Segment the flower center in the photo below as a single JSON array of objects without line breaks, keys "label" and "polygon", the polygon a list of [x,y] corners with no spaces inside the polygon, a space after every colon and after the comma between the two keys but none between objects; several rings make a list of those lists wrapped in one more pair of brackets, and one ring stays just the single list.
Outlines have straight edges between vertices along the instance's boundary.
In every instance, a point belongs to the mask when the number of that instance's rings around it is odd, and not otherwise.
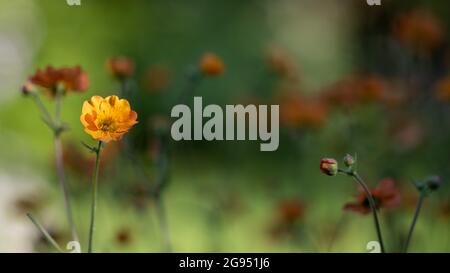
[{"label": "flower center", "polygon": [[107,117],[99,121],[98,126],[98,127],[101,131],[110,132],[115,131],[116,127],[114,121],[111,117]]}]

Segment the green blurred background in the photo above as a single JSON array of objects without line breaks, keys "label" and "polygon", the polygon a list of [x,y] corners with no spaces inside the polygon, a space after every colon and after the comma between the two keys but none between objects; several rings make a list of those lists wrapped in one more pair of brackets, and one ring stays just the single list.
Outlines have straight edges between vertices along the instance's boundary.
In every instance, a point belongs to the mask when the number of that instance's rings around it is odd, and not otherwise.
[{"label": "green blurred background", "polygon": [[[75,218],[84,249],[86,244],[90,206],[90,164],[94,156],[86,152],[80,142],[95,143],[84,131],[79,121],[82,102],[92,96],[117,94],[120,85],[108,74],[105,63],[112,56],[127,56],[135,62],[136,70],[129,84],[132,94],[128,97],[139,116],[139,123],[128,136],[139,163],[132,162],[118,152],[102,165],[95,252],[157,252],[165,250],[151,189],[158,171],[151,154],[156,133],[152,130],[155,117],[170,118],[170,108],[176,104],[189,83],[188,74],[196,70],[203,54],[212,51],[222,59],[225,67],[224,75],[203,78],[195,87],[195,94],[203,97],[205,104],[234,104],[242,102],[280,104],[288,113],[310,109],[304,121],[282,119],[279,150],[272,152],[259,152],[259,142],[234,141],[220,142],[174,142],[165,134],[163,142],[170,146],[168,183],[160,195],[165,206],[172,250],[182,252],[367,252],[366,243],[376,239],[371,216],[341,210],[344,204],[354,199],[356,185],[347,177],[327,177],[319,171],[319,160],[324,157],[342,158],[346,153],[358,154],[359,171],[373,188],[385,177],[393,178],[402,195],[402,203],[397,209],[381,210],[383,229],[388,251],[400,251],[411,220],[418,194],[411,182],[431,174],[441,175],[445,185],[426,200],[411,247],[411,251],[450,252],[450,201],[448,185],[450,152],[448,97],[450,86],[441,83],[449,72],[450,58],[447,42],[450,8],[446,1],[382,1],[381,7],[369,6],[363,1],[305,0],[293,1],[143,1],[81,0],[81,6],[70,6],[63,0],[0,0],[0,252],[52,251],[25,215],[30,210],[63,246],[70,239],[55,172],[51,132],[40,119],[38,110],[30,99],[21,95],[20,86],[39,68],[81,65],[89,75],[90,87],[86,93],[68,95],[63,102],[63,119],[72,129],[63,135],[67,157],[66,168]],[[345,92],[353,102],[352,89],[372,89],[371,77],[375,77],[375,90],[383,94],[347,105],[340,94]],[[344,103],[326,98],[329,93],[338,94]],[[395,23],[405,17],[406,22],[399,31]],[[47,106],[53,107],[52,101],[44,98]],[[299,106],[291,101],[302,101]]]}]

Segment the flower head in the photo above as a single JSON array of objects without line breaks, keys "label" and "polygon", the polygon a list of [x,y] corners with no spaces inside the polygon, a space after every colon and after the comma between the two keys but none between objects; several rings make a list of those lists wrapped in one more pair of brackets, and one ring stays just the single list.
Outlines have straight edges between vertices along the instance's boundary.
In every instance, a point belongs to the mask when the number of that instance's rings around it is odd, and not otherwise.
[{"label": "flower head", "polygon": [[217,76],[222,74],[224,70],[224,65],[222,59],[216,55],[212,53],[205,53],[202,58],[200,64],[200,69],[203,74],[210,76]]},{"label": "flower head", "polygon": [[29,82],[37,86],[42,87],[49,96],[54,97],[58,91],[58,90],[62,90],[64,92],[81,92],[86,91],[89,85],[89,81],[87,73],[82,70],[80,66],[73,67],[53,68],[52,66],[48,66],[42,70],[40,69],[33,75],[29,78]]},{"label": "flower head", "polygon": [[84,127],[85,132],[92,136],[93,138],[104,142],[108,142],[112,140],[116,141],[120,139],[131,127],[137,123],[137,113],[131,109],[128,101],[124,99],[120,99],[116,96],[109,96],[105,98],[98,96],[93,96],[91,99],[83,103],[82,112],[80,119]]},{"label": "flower head", "polygon": [[436,49],[443,42],[445,30],[441,22],[432,14],[424,10],[414,10],[407,13],[398,15],[394,20],[393,31],[395,37],[404,45],[420,53],[430,52]]},{"label": "flower head", "polygon": [[127,78],[133,75],[135,66],[134,67],[134,62],[130,59],[129,58],[120,56],[121,57],[115,57],[108,59],[108,60],[106,64],[109,71],[115,78],[122,79]]},{"label": "flower head", "polygon": [[450,76],[447,76],[437,82],[435,88],[435,96],[438,100],[447,102],[450,101]]},{"label": "flower head", "polygon": [[327,106],[324,101],[316,98],[306,98],[293,94],[289,94],[280,98],[280,122],[287,126],[292,127],[302,127],[315,128],[323,126],[325,124],[328,117],[328,111]]},{"label": "flower head", "polygon": [[[399,206],[400,202],[400,195],[399,191],[395,188],[395,184],[393,179],[388,178],[381,180],[377,188],[370,189],[370,192],[374,198],[375,204],[377,208],[393,208]],[[357,212],[363,214],[367,214],[371,212],[369,201],[366,194],[360,186],[358,189],[359,193],[356,202],[348,203],[344,205],[343,209],[345,210]]]},{"label": "flower head", "polygon": [[325,158],[321,160],[320,164],[320,168],[322,172],[330,176],[335,176],[338,172],[338,164],[336,160],[335,159]]}]

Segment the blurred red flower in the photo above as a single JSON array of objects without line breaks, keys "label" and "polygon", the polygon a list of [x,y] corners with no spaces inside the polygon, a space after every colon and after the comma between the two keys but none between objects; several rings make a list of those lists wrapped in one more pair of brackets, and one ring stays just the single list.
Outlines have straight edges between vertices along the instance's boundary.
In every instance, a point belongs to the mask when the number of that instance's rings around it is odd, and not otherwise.
[{"label": "blurred red flower", "polygon": [[275,216],[274,221],[270,229],[270,234],[274,237],[279,237],[291,233],[298,222],[304,217],[304,213],[305,209],[304,204],[299,198],[294,198],[290,199],[281,200],[277,205],[275,212]]},{"label": "blurred red flower", "polygon": [[[400,192],[396,189],[394,180],[390,178],[386,178],[379,182],[378,188],[369,189],[376,203],[377,209],[384,208],[394,208],[400,206]],[[361,187],[358,188],[359,194],[355,202],[348,203],[344,205],[343,209],[348,211],[352,211],[363,214],[370,214],[371,210],[367,196],[364,191]]]},{"label": "blurred red flower", "polygon": [[270,70],[274,73],[281,77],[289,78],[293,79],[297,77],[296,76],[297,69],[294,62],[292,57],[288,53],[282,49],[278,47],[270,47],[266,54],[266,62]]},{"label": "blurred red flower", "polygon": [[322,96],[323,100],[324,100],[331,105],[341,107],[346,107],[350,108],[363,103],[382,101],[384,98],[387,87],[385,81],[376,76],[366,75],[355,75],[346,78],[335,83],[323,91]]},{"label": "blurred red flower", "polygon": [[435,91],[435,95],[437,99],[442,101],[449,102],[450,102],[450,76],[447,76],[443,78],[436,83]]},{"label": "blurred red flower", "polygon": [[170,84],[171,76],[170,70],[167,67],[159,65],[155,65],[155,66],[150,67],[147,71],[145,76],[143,80],[144,87],[150,92],[157,92],[165,90],[169,85]]},{"label": "blurred red flower", "polygon": [[89,85],[89,81],[87,73],[82,70],[80,66],[72,67],[55,68],[51,66],[47,66],[44,70],[39,69],[34,75],[32,75],[29,80],[32,84],[44,88],[46,94],[52,97],[56,96],[57,89],[60,88],[65,92],[81,92],[86,91]]},{"label": "blurred red flower", "polygon": [[106,64],[107,68],[112,75],[118,79],[123,79],[132,76],[134,72],[135,67],[134,62],[130,59],[126,57],[122,56],[117,56],[119,57],[115,57],[108,59]]},{"label": "blurred red flower", "polygon": [[435,50],[443,41],[445,32],[441,23],[436,17],[427,11],[423,10],[414,10],[407,13],[400,14],[394,19],[393,30],[394,36],[405,46],[420,53],[426,53]]},{"label": "blurred red flower", "polygon": [[319,127],[324,125],[327,119],[328,115],[328,110],[327,106],[324,101],[316,98],[304,98],[297,94],[290,94],[282,97],[279,102],[280,108],[280,122],[286,126],[297,127]]}]

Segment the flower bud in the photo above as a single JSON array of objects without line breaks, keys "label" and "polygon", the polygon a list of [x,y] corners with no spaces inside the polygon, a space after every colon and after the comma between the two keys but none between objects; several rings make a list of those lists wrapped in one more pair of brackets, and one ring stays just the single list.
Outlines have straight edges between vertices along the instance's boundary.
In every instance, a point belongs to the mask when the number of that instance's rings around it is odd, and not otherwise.
[{"label": "flower bud", "polygon": [[325,158],[321,160],[320,164],[320,168],[322,172],[330,176],[335,176],[338,172],[338,164],[336,160],[335,159]]},{"label": "flower bud", "polygon": [[21,90],[23,95],[28,95],[33,92],[34,92],[34,85],[29,81],[28,81],[22,86]]},{"label": "flower bud", "polygon": [[434,191],[438,189],[442,184],[442,181],[440,177],[438,176],[430,176],[425,179],[426,186],[427,185],[429,189],[429,190]]},{"label": "flower bud", "polygon": [[343,160],[345,165],[345,166],[350,167],[354,165],[355,164],[355,160],[351,155],[347,154],[344,158]]}]

